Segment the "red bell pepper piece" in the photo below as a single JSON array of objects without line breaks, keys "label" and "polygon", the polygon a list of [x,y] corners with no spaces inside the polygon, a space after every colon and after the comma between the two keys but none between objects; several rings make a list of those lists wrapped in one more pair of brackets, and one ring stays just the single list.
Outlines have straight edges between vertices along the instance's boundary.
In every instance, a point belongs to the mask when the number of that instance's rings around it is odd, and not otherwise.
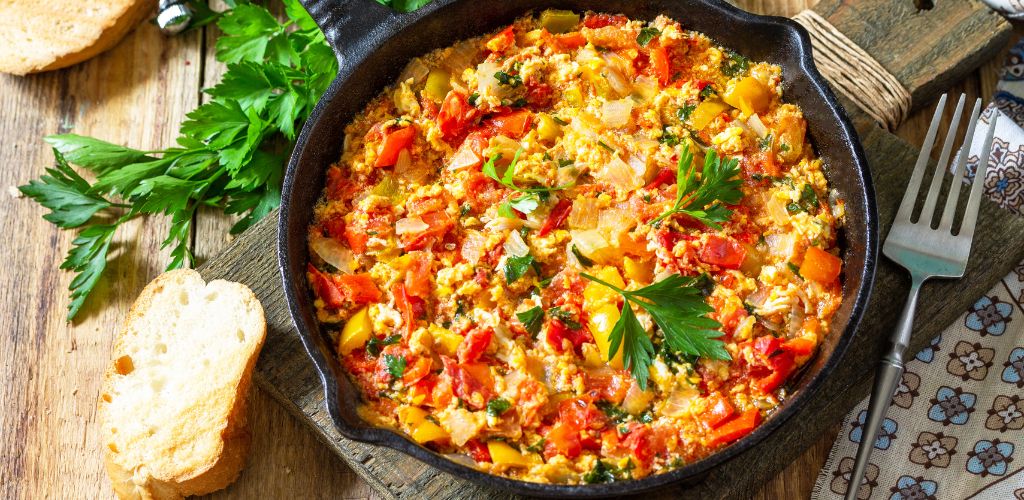
[{"label": "red bell pepper piece", "polygon": [[466,446],[468,454],[477,462],[493,462],[487,446],[483,441],[474,438],[466,442],[465,446]]},{"label": "red bell pepper piece", "polygon": [[662,185],[670,185],[676,182],[677,177],[677,173],[676,169],[662,168],[650,183],[646,187],[646,189],[654,189]]},{"label": "red bell pepper piece", "polygon": [[410,126],[395,130],[385,136],[383,141],[380,147],[376,161],[374,165],[376,168],[391,166],[395,164],[401,151],[408,148],[412,143],[415,137],[415,128]]},{"label": "red bell pepper piece", "polygon": [[567,199],[562,199],[557,203],[548,216],[537,235],[541,237],[545,236],[562,225],[567,219],[571,212],[572,206],[572,201]]},{"label": "red bell pepper piece", "polygon": [[649,59],[654,73],[656,75],[661,86],[667,86],[671,79],[671,68],[667,51],[663,46],[658,46],[650,49]]},{"label": "red bell pepper piece", "polygon": [[458,348],[457,352],[458,358],[461,363],[470,363],[478,361],[489,345],[493,336],[494,331],[490,328],[475,328],[468,333]]},{"label": "red bell pepper piece", "polygon": [[717,427],[730,418],[735,413],[735,409],[728,399],[723,396],[718,391],[709,396],[708,401],[708,409],[703,415],[702,419],[707,426],[712,429]]},{"label": "red bell pepper piece", "polygon": [[456,90],[451,90],[446,96],[438,113],[437,118],[437,123],[443,138],[450,139],[459,136],[463,131],[470,119],[474,110],[468,103],[466,95]]},{"label": "red bell pepper piece", "polygon": [[490,39],[485,44],[485,48],[490,51],[496,53],[501,53],[515,45],[515,38],[512,25],[511,25],[506,28]]},{"label": "red bell pepper piece", "polygon": [[585,16],[583,23],[585,27],[594,29],[612,25],[620,26],[626,24],[629,20],[625,15],[612,15],[601,13],[593,13]]},{"label": "red bell pepper piece", "polygon": [[737,417],[723,424],[709,433],[708,446],[713,447],[730,443],[752,432],[761,423],[761,416],[759,410],[752,408],[741,414]]},{"label": "red bell pepper piece", "polygon": [[528,110],[523,109],[506,113],[494,117],[487,121],[487,126],[495,132],[514,139],[520,138],[529,130],[532,117],[532,113]]},{"label": "red bell pepper piece", "polygon": [[310,262],[307,266],[307,271],[313,276],[313,287],[317,297],[324,301],[325,305],[329,308],[336,309],[341,308],[344,304],[344,296],[341,291],[331,277],[315,268]]},{"label": "red bell pepper piece", "polygon": [[381,292],[373,281],[369,274],[356,274],[342,275],[336,278],[338,286],[344,295],[346,299],[358,305],[376,302],[379,302],[381,298]]}]

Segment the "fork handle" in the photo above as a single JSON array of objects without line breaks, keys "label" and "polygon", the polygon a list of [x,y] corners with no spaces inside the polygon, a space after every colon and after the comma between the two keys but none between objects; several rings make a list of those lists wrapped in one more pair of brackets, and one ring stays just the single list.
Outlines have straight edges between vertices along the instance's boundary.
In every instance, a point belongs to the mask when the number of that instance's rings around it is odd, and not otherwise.
[{"label": "fork handle", "polygon": [[893,395],[899,383],[904,368],[903,355],[910,341],[919,290],[924,280],[915,275],[912,279],[912,285],[896,329],[890,339],[891,343],[890,349],[879,363],[869,404],[867,416],[858,448],[854,468],[850,476],[845,500],[855,500],[881,425],[885,417]]}]

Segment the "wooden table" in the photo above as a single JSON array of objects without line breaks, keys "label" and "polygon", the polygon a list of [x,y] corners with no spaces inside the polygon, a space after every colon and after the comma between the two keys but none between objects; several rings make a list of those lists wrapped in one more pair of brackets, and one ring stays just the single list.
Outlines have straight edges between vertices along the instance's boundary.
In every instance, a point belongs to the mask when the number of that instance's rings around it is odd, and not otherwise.
[{"label": "wooden table", "polygon": [[[0,271],[0,397],[0,498],[111,498],[112,491],[104,474],[96,421],[96,399],[113,338],[131,302],[145,284],[164,269],[169,257],[159,249],[169,221],[157,218],[130,222],[120,232],[108,271],[74,325],[64,322],[70,275],[57,269],[74,236],[41,220],[43,209],[27,199],[19,198],[14,187],[38,176],[53,158],[41,137],[54,132],[73,132],[145,149],[158,149],[172,144],[184,115],[202,101],[200,89],[214,85],[223,69],[213,58],[214,27],[166,39],[150,24],[143,24],[114,49],[89,62],[65,70],[27,78],[0,75],[0,232],[9,264]],[[257,389],[251,409],[254,446],[249,465],[235,484],[211,497],[370,498],[376,493],[268,396]],[[838,426],[762,489],[757,498],[807,498],[838,430]],[[198,213],[193,235],[193,250],[200,264],[225,247],[230,220],[211,211]],[[951,91],[988,98],[993,92],[1002,58],[990,62]],[[788,16],[816,3],[812,0],[739,0],[737,5],[755,12]],[[897,133],[912,144],[921,144],[930,112],[917,112]]]}]

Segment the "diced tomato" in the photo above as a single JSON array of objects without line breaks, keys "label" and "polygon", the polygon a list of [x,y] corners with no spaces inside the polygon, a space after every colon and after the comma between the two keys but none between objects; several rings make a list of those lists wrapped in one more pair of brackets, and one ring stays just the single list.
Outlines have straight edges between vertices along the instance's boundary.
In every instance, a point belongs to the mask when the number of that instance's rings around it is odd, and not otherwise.
[{"label": "diced tomato", "polygon": [[526,99],[529,105],[540,108],[547,107],[551,105],[554,94],[552,87],[546,83],[540,82],[535,78],[529,77],[526,83],[527,90]]},{"label": "diced tomato", "polygon": [[327,179],[326,194],[328,199],[332,201],[340,200],[349,201],[354,195],[359,188],[358,183],[352,181],[341,168],[332,165],[327,172]]},{"label": "diced tomato", "polygon": [[390,383],[396,377],[390,372],[391,368],[388,362],[389,357],[401,358],[405,359],[408,367],[409,353],[407,349],[397,344],[387,346],[381,350],[380,356],[377,357],[376,366],[374,376],[376,382],[386,384]]},{"label": "diced tomato", "polygon": [[327,236],[340,242],[345,242],[345,222],[343,216],[337,214],[329,218],[322,223],[323,228],[327,235]]},{"label": "diced tomato", "polygon": [[406,291],[409,295],[425,299],[429,298],[431,291],[430,281],[432,273],[431,274],[432,256],[427,252],[419,251],[415,251],[408,254],[410,258],[404,281]]},{"label": "diced tomato", "polygon": [[551,211],[537,235],[542,237],[561,226],[566,220],[570,214],[573,204],[571,200],[565,199],[561,199]]},{"label": "diced tomato", "polygon": [[587,40],[580,32],[576,31],[576,32],[554,35],[555,43],[564,51],[572,50],[587,45]]},{"label": "diced tomato", "polygon": [[739,439],[753,431],[761,421],[760,411],[755,408],[751,408],[741,414],[737,417],[723,424],[709,434],[708,446],[713,447],[730,443]]},{"label": "diced tomato", "polygon": [[477,462],[493,462],[487,445],[481,440],[475,438],[466,442],[465,446],[469,455]]},{"label": "diced tomato", "polygon": [[426,305],[424,300],[419,297],[410,295],[407,290],[404,282],[399,282],[392,287],[392,292],[395,298],[395,305],[401,314],[406,328],[406,332],[410,335],[416,329],[418,320],[426,313]]},{"label": "diced tomato", "polygon": [[746,251],[740,243],[731,238],[714,235],[710,235],[699,253],[699,259],[703,262],[729,269],[739,269],[746,255]]},{"label": "diced tomato", "polygon": [[562,455],[569,459],[573,459],[579,456],[582,451],[582,445],[579,438],[579,431],[563,423],[559,423],[552,426],[545,435],[544,456],[549,459],[558,455]]},{"label": "diced tomato", "polygon": [[716,428],[732,416],[735,412],[734,406],[720,392],[715,392],[708,397],[708,410],[702,415],[702,421],[710,428]]},{"label": "diced tomato", "polygon": [[338,286],[344,295],[346,299],[358,305],[370,303],[379,302],[381,298],[381,292],[373,281],[369,274],[364,273],[360,274],[350,274],[342,275],[336,278]]},{"label": "diced tomato", "polygon": [[528,110],[517,110],[499,115],[492,118],[487,121],[487,126],[499,134],[515,139],[522,137],[530,128],[532,113]]},{"label": "diced tomato", "polygon": [[770,335],[766,335],[757,338],[754,342],[753,348],[755,352],[766,358],[775,355],[780,350],[782,342],[779,338],[774,337]]},{"label": "diced tomato", "polygon": [[611,25],[619,26],[624,25],[629,21],[628,17],[621,15],[612,15],[601,13],[593,13],[586,15],[583,21],[583,25],[588,28],[599,28]]},{"label": "diced tomato", "polygon": [[800,273],[804,278],[813,280],[823,284],[829,284],[836,280],[841,272],[842,262],[840,258],[816,247],[812,246],[808,248],[800,268]]},{"label": "diced tomato", "polygon": [[592,451],[599,451],[601,448],[601,439],[599,434],[590,432],[582,432],[579,439],[582,449]]},{"label": "diced tomato", "polygon": [[623,401],[631,386],[633,381],[629,373],[623,370],[617,370],[611,369],[587,373],[585,380],[585,386],[589,394],[591,394],[597,399],[605,400],[618,404]]},{"label": "diced tomato", "polygon": [[415,137],[415,127],[409,126],[394,130],[385,136],[379,150],[377,158],[374,166],[380,168],[394,165],[397,161],[400,152],[405,149],[409,148]]},{"label": "diced tomato", "polygon": [[646,425],[640,424],[634,422],[630,427],[629,432],[622,443],[631,453],[636,460],[646,468],[650,466],[655,455],[654,436],[650,427]]},{"label": "diced tomato", "polygon": [[675,169],[663,168],[658,173],[646,187],[646,189],[654,189],[662,185],[670,185],[676,183],[677,173]]},{"label": "diced tomato", "polygon": [[659,83],[663,86],[667,86],[671,79],[671,68],[667,50],[664,47],[660,46],[650,48],[649,53],[650,63],[652,67],[654,75],[658,78]]},{"label": "diced tomato", "polygon": [[431,358],[426,357],[418,357],[414,363],[408,364],[402,378],[403,383],[407,386],[410,386],[418,382],[429,374],[432,364]]},{"label": "diced tomato", "polygon": [[442,135],[443,139],[451,139],[457,137],[462,133],[472,117],[475,109],[468,104],[466,95],[456,90],[451,90],[446,96],[437,115],[437,123]]},{"label": "diced tomato", "polygon": [[563,352],[563,339],[568,339],[573,346],[573,349],[579,354],[583,343],[589,342],[593,342],[593,338],[587,330],[581,327],[575,330],[571,329],[560,320],[554,319],[548,323],[547,342],[559,352]]},{"label": "diced tomato", "polygon": [[322,300],[328,308],[337,309],[344,306],[344,295],[330,276],[320,271],[314,267],[310,262],[307,266],[307,270],[313,277],[314,289],[316,296]]},{"label": "diced tomato", "polygon": [[794,354],[784,349],[782,341],[769,335],[760,337],[755,340],[753,348],[755,353],[759,354],[759,362],[756,366],[752,366],[750,370],[751,375],[754,379],[753,386],[762,393],[766,394],[775,390],[785,382],[795,369]]},{"label": "diced tomato", "polygon": [[712,83],[706,80],[696,79],[692,80],[694,86],[699,92],[704,90],[708,86]]},{"label": "diced tomato", "polygon": [[658,240],[662,247],[671,252],[679,241],[684,240],[691,240],[695,239],[694,237],[677,231],[669,230],[658,233]]},{"label": "diced tomato", "polygon": [[354,211],[354,222],[345,227],[345,238],[353,252],[360,254],[366,252],[366,247],[370,234],[374,234],[380,237],[385,237],[393,231],[393,214],[389,211],[375,211],[365,215],[365,221],[361,216],[362,212]]},{"label": "diced tomato", "polygon": [[444,408],[448,406],[454,396],[453,389],[450,377],[444,376],[446,377],[439,377],[431,390],[430,399],[433,405],[437,408]]},{"label": "diced tomato", "polygon": [[454,223],[445,211],[436,211],[424,214],[420,218],[429,227],[418,234],[407,233],[402,235],[402,246],[406,251],[418,250],[426,248],[446,234],[454,225]]},{"label": "diced tomato", "polygon": [[478,361],[491,342],[494,331],[490,328],[477,327],[470,331],[466,336],[458,348],[458,358],[461,363],[470,363]]},{"label": "diced tomato", "polygon": [[419,216],[426,213],[443,210],[448,206],[448,199],[444,196],[432,196],[430,197],[421,197],[408,200],[406,204],[406,211],[407,217]]},{"label": "diced tomato", "polygon": [[456,360],[447,356],[441,356],[444,372],[450,380],[453,392],[469,407],[476,410],[483,409],[493,394],[491,387],[492,383],[488,378],[489,369],[487,365],[480,363],[459,364]]},{"label": "diced tomato", "polygon": [[594,405],[588,398],[582,397],[578,397],[565,400],[559,404],[558,415],[558,421],[579,431],[588,429],[595,430],[604,427],[607,419],[603,412]]},{"label": "diced tomato", "polygon": [[509,26],[490,39],[485,44],[486,49],[495,53],[501,53],[515,45],[515,36],[513,30],[513,26]]}]

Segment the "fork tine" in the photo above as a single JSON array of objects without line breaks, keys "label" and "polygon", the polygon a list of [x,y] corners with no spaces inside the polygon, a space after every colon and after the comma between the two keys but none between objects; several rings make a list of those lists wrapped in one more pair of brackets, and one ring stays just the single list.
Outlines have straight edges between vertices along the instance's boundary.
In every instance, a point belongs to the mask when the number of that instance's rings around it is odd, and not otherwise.
[{"label": "fork tine", "polygon": [[915,202],[922,180],[925,167],[928,161],[930,151],[931,151],[947,98],[947,94],[943,94],[938,102],[927,134],[913,172],[893,223],[909,223]]},{"label": "fork tine", "polygon": [[946,136],[940,156],[936,165],[932,180],[926,198],[925,202],[919,217],[918,223],[926,227],[930,227],[938,197],[945,175],[945,171],[949,164],[949,158],[956,136],[966,98],[966,94],[961,94]]},{"label": "fork tine", "polygon": [[978,98],[975,103],[971,115],[969,124],[957,163],[954,167],[953,176],[953,180],[946,201],[939,226],[939,230],[945,232],[950,232],[962,186],[966,162],[975,134],[976,126],[980,113],[982,100]]},{"label": "fork tine", "polygon": [[984,185],[988,166],[988,161],[991,151],[995,128],[999,114],[998,112],[993,112],[991,121],[987,131],[983,148],[979,158],[978,166],[976,170],[962,224],[957,238],[963,238],[972,239],[974,232],[981,199],[982,189]]}]

